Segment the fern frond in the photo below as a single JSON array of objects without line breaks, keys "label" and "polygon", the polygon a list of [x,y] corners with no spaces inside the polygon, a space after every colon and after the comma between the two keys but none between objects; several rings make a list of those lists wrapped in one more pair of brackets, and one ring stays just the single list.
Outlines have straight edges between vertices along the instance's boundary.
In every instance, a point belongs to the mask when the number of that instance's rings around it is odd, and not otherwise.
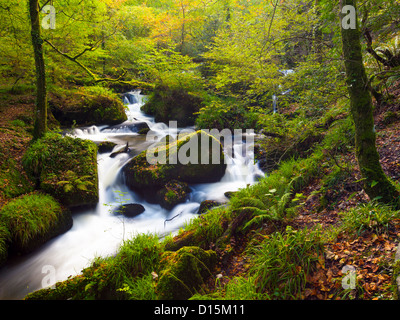
[{"label": "fern frond", "polygon": [[250,207],[257,208],[263,210],[267,209],[266,208],[266,206],[264,202],[259,199],[255,198],[245,197],[247,198],[240,199],[239,205],[241,206],[239,207]]}]

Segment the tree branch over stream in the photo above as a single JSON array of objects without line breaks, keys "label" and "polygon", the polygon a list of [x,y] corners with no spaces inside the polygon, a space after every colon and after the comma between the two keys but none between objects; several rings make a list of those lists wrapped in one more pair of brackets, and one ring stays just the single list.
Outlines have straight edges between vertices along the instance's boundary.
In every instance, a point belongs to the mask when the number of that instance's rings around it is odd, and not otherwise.
[{"label": "tree branch over stream", "polygon": [[67,59],[75,63],[94,79],[92,80],[96,83],[107,82],[115,82],[145,89],[153,89],[154,85],[144,82],[136,80],[126,81],[122,80],[128,72],[125,70],[116,78],[108,78],[106,77],[100,78],[94,73],[86,66],[77,59],[87,52],[96,50],[97,49],[96,45],[101,41],[98,41],[95,45],[86,48],[79,53],[74,56],[72,56],[59,50],[56,46],[46,39],[43,39],[45,43],[46,43],[55,51]]}]

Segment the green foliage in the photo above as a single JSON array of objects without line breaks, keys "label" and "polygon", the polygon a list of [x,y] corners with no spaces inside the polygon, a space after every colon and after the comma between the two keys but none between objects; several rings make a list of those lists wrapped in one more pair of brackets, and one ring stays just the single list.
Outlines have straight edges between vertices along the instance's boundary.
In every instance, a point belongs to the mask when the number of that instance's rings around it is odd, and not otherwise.
[{"label": "green foliage", "polygon": [[225,100],[213,97],[204,102],[206,106],[201,108],[196,119],[196,127],[203,129],[217,129],[219,130],[228,129],[232,131],[235,129],[253,129],[257,121],[257,114],[248,110],[240,103],[233,99],[227,99]]},{"label": "green foliage", "polygon": [[284,234],[277,232],[269,236],[251,251],[253,259],[250,273],[255,276],[256,280],[257,292],[266,293],[273,299],[299,299],[305,287],[307,275],[315,268],[320,255],[323,253],[324,243],[323,235],[321,230],[308,230],[307,228],[300,230],[294,230],[288,226]]},{"label": "green foliage", "polygon": [[64,211],[58,202],[51,196],[35,192],[15,199],[6,204],[0,211],[0,222],[5,225],[11,234],[12,241],[23,247],[28,246],[32,240],[44,237],[57,226],[64,213]]},{"label": "green foliage", "polygon": [[[56,284],[55,289],[44,289],[34,292],[26,297],[28,299],[74,299],[81,300],[104,299],[141,299],[154,298],[153,284],[151,282],[150,273],[157,269],[163,249],[157,236],[149,234],[138,234],[128,241],[123,242],[115,256],[111,257],[99,258],[94,259],[91,266],[82,270],[82,274],[75,277]],[[143,289],[140,293],[139,286]]]},{"label": "green foliage", "polygon": [[149,275],[145,276],[134,279],[127,278],[124,283],[123,287],[117,290],[125,293],[127,300],[157,300],[157,295],[155,291],[155,283],[153,275]]},{"label": "green foliage", "polygon": [[88,140],[77,139],[52,133],[47,133],[45,137],[36,141],[28,148],[22,160],[25,169],[37,182],[38,187],[52,195],[64,204],[68,206],[72,206],[97,203],[98,199],[97,166],[97,146],[92,142]]},{"label": "green foliage", "polygon": [[8,250],[9,242],[11,238],[11,236],[10,232],[6,226],[5,226],[2,221],[0,224],[0,266],[6,261],[8,254]]},{"label": "green foliage", "polygon": [[171,47],[164,49],[150,49],[148,54],[146,54],[139,60],[140,68],[147,78],[158,86],[170,87],[172,90],[176,89],[180,89],[190,93],[197,93],[203,89],[203,81],[195,63],[193,63],[191,58],[173,50],[171,45]]},{"label": "green foliage", "polygon": [[160,268],[162,269],[160,273],[156,288],[159,299],[176,300],[187,299],[191,297],[195,292],[199,290],[205,279],[211,275],[217,261],[217,256],[215,252],[211,250],[206,251],[196,246],[185,246],[175,252],[166,251],[162,257]]},{"label": "green foliage", "polygon": [[140,277],[147,276],[157,268],[162,250],[157,237],[150,234],[139,234],[130,240],[124,241],[115,257],[110,258],[99,258],[94,261],[92,267],[83,270],[83,274],[86,279],[85,288],[83,295],[86,299],[89,297],[99,297],[110,291],[112,295],[116,295],[117,290],[131,284],[135,283]]},{"label": "green foliage", "polygon": [[392,220],[400,218],[400,211],[396,211],[388,205],[380,204],[374,202],[370,202],[345,212],[340,213],[342,224],[342,229],[347,233],[353,234],[358,236],[366,232],[370,232],[378,234],[387,233],[390,229],[392,225]]},{"label": "green foliage", "polygon": [[91,176],[90,175],[84,176],[79,176],[74,172],[70,170],[68,170],[64,176],[68,179],[65,181],[58,181],[57,184],[63,186],[64,192],[68,193],[76,189],[83,191],[88,191],[88,187],[93,186],[93,182],[91,180],[90,182]]},{"label": "green foliage", "polygon": [[10,199],[21,195],[33,191],[33,185],[29,180],[24,173],[19,170],[14,159],[9,158],[4,160],[4,162],[0,164],[0,192],[5,198]]},{"label": "green foliage", "polygon": [[241,277],[235,277],[228,283],[224,289],[224,299],[229,300],[262,300],[269,299],[268,295],[264,293],[257,292],[255,278],[251,276],[247,278]]},{"label": "green foliage", "polygon": [[208,247],[211,243],[215,243],[220,236],[224,233],[227,221],[231,219],[232,211],[225,208],[214,208],[206,214],[193,219],[185,226],[185,230],[190,232],[194,232],[193,236],[197,239],[199,239],[198,244],[200,247],[204,248]]},{"label": "green foliage", "polygon": [[216,289],[213,293],[207,294],[196,294],[189,299],[191,300],[270,300],[269,294],[257,292],[256,287],[255,276],[243,277],[239,276],[232,279],[224,286],[220,282],[218,278],[216,281]]}]

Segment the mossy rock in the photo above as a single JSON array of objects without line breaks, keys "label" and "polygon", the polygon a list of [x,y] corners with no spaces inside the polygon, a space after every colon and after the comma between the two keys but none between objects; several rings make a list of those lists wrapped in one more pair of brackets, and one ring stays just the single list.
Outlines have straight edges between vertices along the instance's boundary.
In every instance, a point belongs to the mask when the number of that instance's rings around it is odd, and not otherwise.
[{"label": "mossy rock", "polygon": [[118,207],[114,210],[114,214],[119,215],[123,215],[129,218],[132,218],[137,216],[144,212],[145,210],[144,206],[140,204],[136,204],[132,203],[130,204],[124,204]]},{"label": "mossy rock", "polygon": [[167,209],[171,209],[178,204],[185,202],[189,194],[190,189],[187,183],[181,182],[176,180],[172,180],[165,185],[165,187],[158,191],[156,195],[157,200],[159,204],[163,207]]},{"label": "mossy rock", "polygon": [[[198,130],[166,145],[151,147],[141,153],[130,161],[123,167],[122,171],[126,178],[127,185],[132,189],[155,188],[163,188],[170,180],[176,180],[189,183],[202,183],[217,182],[224,176],[226,168],[222,145],[216,138],[201,130]],[[185,162],[187,154],[193,161]],[[213,164],[213,158],[219,158],[216,164]],[[207,159],[208,164],[201,161]]]},{"label": "mossy rock", "polygon": [[104,141],[99,143],[98,144],[98,153],[102,154],[103,153],[107,153],[112,152],[112,151],[117,144],[113,142],[109,141]]},{"label": "mossy rock", "polygon": [[0,223],[9,230],[11,243],[10,246],[10,251],[17,253],[27,253],[31,252],[52,238],[70,229],[73,223],[71,213],[61,205],[51,196],[38,192],[34,192],[15,199],[7,203],[0,211]]},{"label": "mossy rock", "polygon": [[184,300],[189,298],[199,290],[206,278],[210,276],[212,271],[216,265],[217,261],[217,256],[215,252],[211,250],[206,251],[198,247],[184,247],[175,252],[165,252],[162,256],[160,264],[162,270],[159,274],[159,280],[157,284],[156,289],[159,299],[170,300]]},{"label": "mossy rock", "polygon": [[184,127],[191,126],[195,124],[196,115],[202,106],[203,99],[180,88],[170,88],[166,86],[158,86],[150,97],[148,102],[140,109],[146,113],[154,116],[156,122],[162,122],[167,123],[170,121],[177,121],[178,127]]},{"label": "mossy rock", "polygon": [[198,212],[198,214],[203,214],[210,210],[211,209],[215,207],[217,207],[223,205],[224,203],[213,200],[205,200],[201,202],[200,205]]},{"label": "mossy rock", "polygon": [[97,204],[98,200],[98,179],[97,156],[97,148],[96,144],[88,140],[83,140],[78,138],[64,137],[57,134],[49,133],[43,138],[38,140],[28,148],[23,158],[23,164],[25,169],[37,183],[37,187],[54,197],[64,205],[70,207],[93,205]]},{"label": "mossy rock", "polygon": [[49,105],[56,120],[58,120],[61,125],[70,126],[74,124],[84,126],[97,125],[101,124],[110,125],[121,123],[127,120],[127,116],[125,112],[125,108],[119,96],[108,91],[104,88],[93,87],[91,91],[89,87],[82,90],[60,90],[49,94]]}]

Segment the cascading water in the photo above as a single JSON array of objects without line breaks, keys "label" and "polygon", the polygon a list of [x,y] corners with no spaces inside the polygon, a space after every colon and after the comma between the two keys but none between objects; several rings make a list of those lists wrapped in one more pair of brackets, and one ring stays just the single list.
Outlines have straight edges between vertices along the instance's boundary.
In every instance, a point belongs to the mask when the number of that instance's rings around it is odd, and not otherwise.
[{"label": "cascading water", "polygon": [[[96,208],[74,213],[73,218],[73,227],[67,232],[53,239],[37,250],[26,256],[12,258],[0,271],[0,299],[20,299],[30,292],[41,289],[49,265],[55,272],[55,281],[61,281],[78,274],[93,261],[95,257],[115,254],[123,240],[140,233],[156,233],[161,237],[176,231],[196,215],[201,201],[206,200],[227,201],[224,195],[225,191],[235,191],[255,182],[263,173],[254,162],[251,144],[244,143],[241,139],[233,139],[234,143],[226,154],[229,158],[225,176],[217,183],[196,184],[190,185],[192,191],[186,203],[180,204],[171,210],[163,209],[160,205],[148,203],[125,185],[120,170],[131,157],[125,152],[110,158],[110,153],[98,154],[99,202]],[[71,135],[96,142],[111,141],[123,147],[128,142],[133,155],[136,155],[154,143],[154,139],[159,140],[169,134],[175,136],[180,130],[176,128],[169,128],[165,123],[155,123],[153,118],[146,115],[140,110],[146,98],[138,92],[131,92],[124,95],[124,101],[128,108],[127,113],[128,121],[116,127],[94,126],[87,128],[75,129]],[[112,211],[118,206],[126,203],[137,203],[143,205],[145,209],[144,213],[134,218],[113,215]],[[151,130],[148,135],[153,137],[148,142],[145,136],[132,131],[132,123],[145,122]]]}]

